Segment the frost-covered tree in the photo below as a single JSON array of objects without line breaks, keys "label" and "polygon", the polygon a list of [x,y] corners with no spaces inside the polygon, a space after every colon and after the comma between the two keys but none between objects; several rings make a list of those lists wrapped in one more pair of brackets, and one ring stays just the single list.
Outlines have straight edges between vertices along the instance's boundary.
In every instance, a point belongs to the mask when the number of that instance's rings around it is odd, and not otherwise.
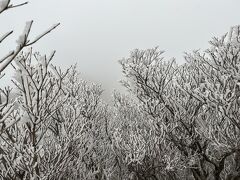
[{"label": "frost-covered tree", "polygon": [[[3,72],[6,67],[12,63],[12,62],[23,49],[31,46],[38,41],[44,36],[50,32],[58,26],[60,24],[57,24],[53,26],[46,31],[41,34],[31,41],[29,38],[29,35],[32,27],[33,21],[28,21],[30,22],[27,22],[22,34],[21,34],[17,40],[16,48],[12,50],[9,50],[5,55],[1,55],[0,58],[0,79],[3,75],[4,77],[4,72]],[[0,135],[4,132],[8,133],[7,132],[7,128],[10,126],[5,124],[5,121],[9,115],[10,115],[13,110],[14,103],[13,102],[10,97],[11,88],[7,87],[8,88],[0,88],[1,93],[0,94],[1,98],[0,99],[0,105],[1,109],[0,114],[0,120],[1,130]],[[13,4],[12,5],[11,0],[1,0],[0,3],[0,15],[9,9],[19,7],[27,4],[27,2],[25,2],[18,4]],[[1,33],[0,38],[0,45],[1,43],[1,46],[5,39],[10,37],[13,32],[12,30],[8,32],[0,32]]]},{"label": "frost-covered tree", "polygon": [[240,55],[239,26],[231,28],[228,34],[226,34],[220,38],[215,38],[210,42],[211,46],[204,54],[197,51],[191,54],[186,54],[186,59],[190,65],[194,68],[195,75],[192,73],[193,78],[198,81],[197,87],[195,87],[189,92],[198,98],[198,102],[202,104],[203,112],[199,116],[198,120],[200,125],[199,134],[209,142],[206,148],[206,153],[209,158],[209,162],[213,169],[213,176],[217,179],[236,179],[240,178],[240,167],[239,160],[240,156],[239,135],[239,113],[240,81],[239,76],[240,70],[239,72]]},{"label": "frost-covered tree", "polygon": [[179,161],[180,154],[176,154],[178,153],[175,148],[171,143],[166,144],[165,137],[165,127],[158,128],[156,123],[154,121],[155,119],[142,110],[138,102],[129,96],[121,95],[118,93],[114,93],[114,99],[115,113],[112,139],[114,152],[115,152],[118,166],[117,167],[119,179],[147,179],[151,180],[160,179],[166,179],[171,176],[172,178],[176,176],[175,171],[176,168],[181,168]]},{"label": "frost-covered tree", "polygon": [[220,39],[214,38],[211,42],[211,47],[203,53],[196,51],[191,54],[186,54],[186,63],[178,67],[173,60],[164,61],[161,55],[163,53],[156,48],[147,50],[136,50],[132,52],[129,58],[120,61],[126,79],[123,83],[140,105],[141,110],[151,116],[156,127],[156,132],[160,128],[165,127],[165,137],[163,141],[166,145],[173,144],[180,155],[180,162],[181,167],[185,167],[184,170],[175,168],[177,174],[186,174],[186,177],[196,179],[214,179],[239,178],[239,92],[239,27],[233,27],[229,33]]},{"label": "frost-covered tree", "polygon": [[[56,112],[52,118],[57,122],[61,122],[54,125],[50,129],[54,138],[50,138],[49,148],[49,152],[52,151],[52,156],[56,156],[59,162],[66,160],[66,154],[68,154],[68,162],[62,163],[62,168],[58,165],[59,168],[52,174],[55,179],[62,179],[66,178],[75,179],[105,179],[108,175],[107,171],[108,163],[107,161],[109,153],[109,143],[106,134],[106,121],[109,115],[107,106],[100,98],[102,91],[101,86],[93,83],[89,83],[79,78],[79,74],[76,70],[76,66],[73,66],[70,70],[63,84],[63,90],[68,96],[67,100],[64,103]],[[58,157],[59,150],[55,147],[60,147],[61,151],[65,153]],[[46,165],[50,168],[54,162],[49,161]]]},{"label": "frost-covered tree", "polygon": [[[9,121],[13,121],[15,123],[7,129],[8,135],[2,134],[1,139],[1,143],[4,154],[2,158],[2,166],[5,168],[1,168],[5,178],[29,179],[44,178],[46,171],[44,171],[44,167],[42,161],[45,154],[44,144],[44,140],[49,137],[50,132],[49,131],[50,127],[56,122],[51,118],[66,100],[67,96],[62,89],[62,82],[68,71],[63,72],[50,64],[54,54],[53,52],[48,58],[31,52],[20,54],[15,61],[17,65],[14,83],[16,87],[16,91],[17,97],[15,103],[16,108],[10,116]],[[34,65],[34,59],[36,62]],[[16,120],[18,120],[16,124]]]},{"label": "frost-covered tree", "polygon": [[[0,175],[1,179],[9,179],[24,178],[21,172],[25,170],[20,168],[14,161],[18,161],[20,160],[17,154],[16,150],[20,148],[21,144],[17,144],[19,140],[26,143],[28,142],[21,138],[25,136],[21,133],[20,133],[18,125],[20,120],[22,122],[23,116],[17,107],[19,106],[15,99],[13,99],[10,95],[12,88],[7,87],[5,88],[0,88],[1,93],[0,94],[0,147],[1,151],[0,156],[0,168],[1,166]],[[17,57],[21,53],[24,48],[29,47],[36,43],[43,37],[57,27],[59,24],[54,25],[46,31],[41,34],[32,40],[29,39],[29,35],[32,27],[33,21],[26,22],[26,24],[22,34],[21,34],[17,40],[16,48],[14,48],[5,54],[0,56],[0,79],[4,75],[4,71]],[[27,2],[16,4],[12,4],[11,0],[0,0],[0,15],[4,12],[10,9],[22,6],[27,4]],[[4,41],[12,35],[13,31],[7,32],[1,32],[0,41],[1,46]],[[28,149],[30,154],[30,152],[33,149]],[[22,89],[27,88],[26,86]]]},{"label": "frost-covered tree", "polygon": [[1,148],[2,152],[1,161],[1,174],[3,178],[8,179],[84,179],[105,179],[109,177],[111,173],[108,168],[113,166],[108,160],[111,150],[107,127],[110,115],[108,107],[100,98],[102,91],[100,86],[80,79],[75,66],[68,69],[64,72],[51,64],[55,51],[48,57],[42,56],[38,53],[33,53],[31,49],[28,53],[23,53],[16,58],[16,71],[14,83],[15,87],[14,91],[17,97],[14,103],[15,107],[13,111],[8,117],[6,123],[12,124],[7,129],[9,133],[3,133],[1,137]]}]

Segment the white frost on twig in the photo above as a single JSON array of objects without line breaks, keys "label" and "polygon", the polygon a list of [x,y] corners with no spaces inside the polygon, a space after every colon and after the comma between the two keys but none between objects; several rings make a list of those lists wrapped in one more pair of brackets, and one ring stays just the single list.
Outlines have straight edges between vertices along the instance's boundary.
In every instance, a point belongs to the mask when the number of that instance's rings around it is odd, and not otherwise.
[{"label": "white frost on twig", "polygon": [[3,0],[1,1],[0,2],[0,12],[7,8],[8,4],[9,4],[10,0]]},{"label": "white frost on twig", "polygon": [[28,23],[27,21],[23,32],[22,35],[20,35],[17,41],[16,41],[18,46],[23,46],[21,45],[25,44],[27,39],[25,38],[27,38],[31,28],[33,21],[28,21]]}]

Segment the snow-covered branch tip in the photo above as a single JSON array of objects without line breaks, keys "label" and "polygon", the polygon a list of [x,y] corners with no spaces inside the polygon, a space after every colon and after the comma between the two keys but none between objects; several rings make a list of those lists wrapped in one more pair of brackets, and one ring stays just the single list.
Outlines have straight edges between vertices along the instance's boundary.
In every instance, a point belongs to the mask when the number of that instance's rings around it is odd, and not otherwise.
[{"label": "snow-covered branch tip", "polygon": [[11,31],[6,33],[0,37],[0,43],[2,43],[7,37],[13,33],[13,31]]},{"label": "snow-covered branch tip", "polygon": [[0,14],[6,10],[9,9],[18,7],[28,4],[28,2],[27,1],[19,4],[15,4],[14,6],[14,4],[10,4],[11,2],[11,0],[1,0],[0,3]]},{"label": "snow-covered branch tip", "polygon": [[28,43],[27,45],[26,43],[26,46],[30,46],[37,42],[38,41],[43,37],[49,33],[53,30],[58,26],[61,24],[59,23],[58,23],[54,25],[44,32],[35,38],[35,40],[32,40],[34,41]]}]

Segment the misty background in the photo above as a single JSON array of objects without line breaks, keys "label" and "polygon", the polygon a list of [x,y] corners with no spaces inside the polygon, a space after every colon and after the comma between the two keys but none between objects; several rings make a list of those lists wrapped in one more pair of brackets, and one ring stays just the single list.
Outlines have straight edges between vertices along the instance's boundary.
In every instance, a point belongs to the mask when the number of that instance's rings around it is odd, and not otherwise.
[{"label": "misty background", "polygon": [[[136,48],[142,49],[151,48],[157,46],[162,50],[166,51],[165,55],[166,59],[175,57],[178,63],[184,62],[183,53],[198,49],[205,50],[208,46],[208,41],[215,36],[220,36],[227,32],[231,26],[240,24],[240,15],[239,10],[240,4],[240,0],[131,0],[30,0],[28,5],[5,12],[0,16],[0,33],[2,34],[10,30],[14,30],[14,34],[3,43],[1,48],[0,55],[3,55],[16,47],[15,41],[22,32],[26,21],[34,20],[31,36],[33,38],[54,24],[60,22],[60,26],[33,46],[35,51],[39,51],[43,55],[49,55],[53,50],[57,51],[53,63],[64,68],[76,63],[83,78],[102,84],[103,89],[105,89],[104,98],[109,99],[113,89],[119,89],[120,85],[118,81],[122,78],[121,73],[121,68],[117,61],[124,57],[128,57],[130,51]],[[10,84],[10,78],[14,70],[10,66],[4,71],[8,73],[2,80],[5,85]],[[24,1],[15,0],[13,3],[19,3]]]}]

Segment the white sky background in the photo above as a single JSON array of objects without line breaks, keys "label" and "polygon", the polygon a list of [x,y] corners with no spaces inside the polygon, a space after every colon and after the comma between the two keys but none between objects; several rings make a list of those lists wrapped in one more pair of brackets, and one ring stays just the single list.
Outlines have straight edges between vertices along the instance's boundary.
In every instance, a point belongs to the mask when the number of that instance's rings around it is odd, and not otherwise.
[{"label": "white sky background", "polygon": [[[220,36],[227,32],[231,26],[240,24],[240,0],[29,0],[29,4],[19,8],[10,10],[0,15],[0,34],[13,29],[15,34],[0,46],[0,57],[16,46],[15,41],[24,28],[26,21],[34,20],[34,25],[32,31],[32,37],[41,33],[53,24],[60,22],[61,26],[54,31],[35,45],[34,49],[42,54],[48,54],[53,50],[58,50],[53,62],[62,67],[67,67],[77,62],[79,70],[84,77],[102,84],[105,90],[105,96],[109,96],[114,88],[120,88],[118,81],[121,79],[121,68],[117,61],[122,58],[128,56],[130,51],[136,48],[144,49],[159,46],[161,50],[166,50],[166,58],[175,57],[178,62],[183,62],[182,56],[184,51],[188,52],[200,48],[204,50],[208,47],[208,42],[214,36]],[[0,81],[5,84],[10,83],[9,79],[6,77]],[[12,1],[17,3],[24,2],[19,0]],[[12,72],[11,67],[5,71]]]}]

